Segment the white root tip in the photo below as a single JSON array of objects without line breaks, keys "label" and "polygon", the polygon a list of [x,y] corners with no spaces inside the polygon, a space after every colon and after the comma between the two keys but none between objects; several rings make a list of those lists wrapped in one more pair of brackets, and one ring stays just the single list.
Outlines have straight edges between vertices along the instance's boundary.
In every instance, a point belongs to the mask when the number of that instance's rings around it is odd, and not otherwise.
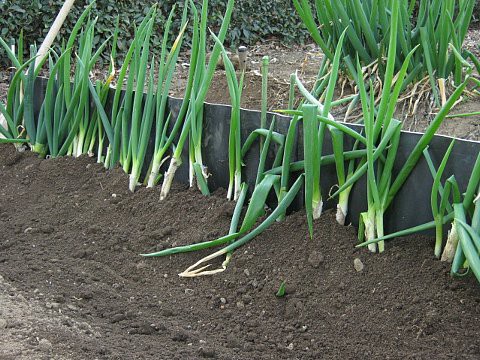
[{"label": "white root tip", "polygon": [[241,190],[241,174],[237,173],[235,175],[235,188],[234,197],[234,201],[237,201],[240,196]]},{"label": "white root tip", "polygon": [[15,144],[15,149],[16,147],[17,152],[22,153],[26,151],[27,149],[27,147],[23,144]]},{"label": "white root tip", "polygon": [[[365,236],[367,241],[373,240],[375,237],[375,230],[374,223],[370,220],[367,218],[368,219],[364,220],[365,226]],[[373,243],[368,245],[368,248],[370,252],[375,253],[377,252],[377,244]]]},{"label": "white root tip", "polygon": [[129,179],[129,190],[132,192],[134,192],[137,185],[137,179],[135,174],[133,173],[131,173]]},{"label": "white root tip", "polygon": [[314,220],[319,219],[322,213],[323,209],[323,202],[321,199],[318,204],[313,208],[313,218]]},{"label": "white root tip", "polygon": [[147,184],[147,188],[152,188],[155,186],[155,182],[159,174],[160,170],[161,164],[154,161],[153,165],[152,163],[152,168],[149,176]]},{"label": "white root tip", "polygon": [[451,229],[448,234],[447,241],[443,252],[441,257],[441,261],[450,263],[453,261],[458,243],[459,239],[458,240],[458,235],[456,229],[455,223],[453,223]]},{"label": "white root tip", "polygon": [[337,209],[336,218],[337,222],[341,225],[345,225],[346,218],[346,214],[344,212],[342,208],[338,203],[337,205]]},{"label": "white root tip", "polygon": [[147,188],[153,188],[154,186],[154,184],[156,176],[158,176],[158,172],[157,175],[154,175],[153,172],[152,172],[149,177],[147,184]]},{"label": "white root tip", "polygon": [[170,163],[168,171],[165,174],[164,182],[163,182],[160,196],[160,200],[164,200],[167,197],[172,185],[175,174],[179,166],[179,164],[175,158],[172,158],[172,159]]},{"label": "white root tip", "polygon": [[195,174],[193,166],[193,163],[190,159],[189,164],[189,185],[191,189],[194,185],[195,179]]}]

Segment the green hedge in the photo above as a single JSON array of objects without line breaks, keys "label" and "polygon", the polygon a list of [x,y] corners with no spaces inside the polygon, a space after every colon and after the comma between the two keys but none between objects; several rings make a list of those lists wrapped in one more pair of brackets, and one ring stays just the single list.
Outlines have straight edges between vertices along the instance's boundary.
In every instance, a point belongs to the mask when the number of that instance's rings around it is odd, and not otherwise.
[{"label": "green hedge", "polygon": [[[266,39],[274,37],[286,43],[306,41],[308,35],[296,13],[291,0],[271,0],[267,1],[249,0],[237,0],[229,33],[225,43],[229,45],[236,45],[240,43],[247,45]],[[137,1],[131,0],[97,0],[92,11],[92,16],[98,16],[96,42],[99,43],[113,33],[116,17],[120,14],[120,34],[119,39],[120,55],[127,48],[129,41],[133,35],[134,24],[140,22],[152,4],[158,2],[160,7],[157,19],[157,29],[154,44],[158,48],[161,40],[162,26],[173,4],[177,3],[178,15],[172,31],[177,33],[184,1],[164,0],[166,1],[150,0]],[[7,41],[18,36],[19,32],[23,28],[26,44],[41,43],[60,8],[65,0],[0,0],[0,36]],[[225,0],[210,0],[209,25],[214,30],[219,29],[225,9]],[[77,0],[73,10],[62,29],[61,35],[66,36],[81,12],[90,1],[86,0]],[[0,63],[4,65],[8,62],[4,52],[0,52]],[[196,5],[200,4],[200,0],[195,0]]]},{"label": "green hedge", "polygon": [[[240,43],[248,45],[271,38],[276,38],[285,43],[302,42],[307,40],[308,34],[296,13],[291,0],[271,0],[267,1],[249,0],[237,0],[229,33],[226,41],[227,45],[236,45]],[[158,49],[161,39],[161,28],[173,4],[177,3],[179,15],[172,31],[178,32],[180,14],[184,1],[159,0],[97,0],[93,8],[92,15],[98,16],[97,35],[95,40],[98,44],[104,39],[112,34],[117,15],[120,15],[120,23],[119,56],[126,49],[133,34],[133,24],[140,22],[146,12],[153,3],[159,2],[160,9],[157,19],[157,29],[154,44]],[[41,43],[60,8],[65,0],[0,0],[0,36],[7,41],[13,38],[17,38],[20,30],[24,30],[26,44]],[[216,31],[221,23],[225,5],[225,0],[210,0],[210,27]],[[61,32],[61,36],[66,36],[81,12],[90,1],[86,0],[76,0],[74,8]],[[0,48],[0,65],[4,66],[9,63],[4,52]],[[480,2],[475,9],[475,18],[480,20]],[[201,1],[195,0],[197,4]]]}]

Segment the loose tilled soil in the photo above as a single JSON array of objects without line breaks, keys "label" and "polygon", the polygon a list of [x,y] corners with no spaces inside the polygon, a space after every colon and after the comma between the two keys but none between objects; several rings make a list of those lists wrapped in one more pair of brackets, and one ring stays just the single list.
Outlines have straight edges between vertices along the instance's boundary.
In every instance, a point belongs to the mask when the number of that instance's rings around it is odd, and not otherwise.
[{"label": "loose tilled soil", "polygon": [[[354,248],[356,236],[354,228],[338,226],[330,210],[316,223],[314,240],[308,239],[304,212],[293,214],[236,252],[226,272],[215,276],[192,279],[179,278],[177,274],[209,252],[180,255],[164,258],[143,259],[139,253],[215,238],[227,232],[234,205],[225,200],[225,191],[219,190],[208,198],[177,184],[167,201],[159,202],[159,189],[139,189],[134,195],[127,191],[127,176],[119,169],[107,172],[90,158],[41,160],[29,153],[18,154],[12,146],[0,146],[0,359],[285,359],[356,358],[361,359],[480,358],[480,288],[472,277],[452,279],[446,265],[432,258],[432,241],[421,236],[389,242],[386,253],[377,256]],[[282,281],[286,281],[287,293],[283,299],[274,296]],[[355,258],[362,262],[363,269],[353,267]]]}]

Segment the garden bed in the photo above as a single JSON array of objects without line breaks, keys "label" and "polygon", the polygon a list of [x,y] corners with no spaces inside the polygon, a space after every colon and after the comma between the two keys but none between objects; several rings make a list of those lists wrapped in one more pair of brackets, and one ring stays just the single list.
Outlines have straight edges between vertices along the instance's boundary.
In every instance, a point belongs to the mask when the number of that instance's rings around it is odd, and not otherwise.
[{"label": "garden bed", "polygon": [[[0,146],[0,220],[2,231],[0,243],[0,350],[0,357],[20,359],[51,357],[64,359],[111,358],[193,359],[215,357],[220,359],[365,358],[439,358],[456,357],[476,359],[479,355],[480,290],[474,278],[451,279],[448,267],[432,257],[433,239],[412,237],[388,243],[385,254],[376,255],[355,249],[356,237],[354,228],[338,226],[333,212],[328,211],[316,222],[313,240],[308,239],[305,214],[300,212],[275,225],[237,252],[225,274],[191,280],[176,275],[207,253],[197,253],[157,259],[143,259],[138,254],[167,247],[212,239],[227,232],[234,204],[226,201],[224,190],[217,190],[210,198],[178,185],[167,200],[159,202],[159,189],[141,189],[132,195],[127,189],[128,178],[119,168],[108,172],[90,158],[42,160],[30,153],[18,154],[12,146]],[[282,299],[274,296],[282,281],[286,281],[287,293]],[[354,259],[360,259],[365,268],[358,272],[354,266]]]}]

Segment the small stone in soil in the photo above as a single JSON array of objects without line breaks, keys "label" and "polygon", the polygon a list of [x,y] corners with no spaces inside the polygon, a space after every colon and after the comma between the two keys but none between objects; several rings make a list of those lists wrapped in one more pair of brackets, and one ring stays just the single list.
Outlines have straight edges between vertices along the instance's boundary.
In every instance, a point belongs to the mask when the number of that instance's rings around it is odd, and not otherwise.
[{"label": "small stone in soil", "polygon": [[238,301],[236,304],[237,308],[242,309],[246,306],[245,305],[242,301]]},{"label": "small stone in soil", "polygon": [[320,253],[316,251],[312,251],[309,256],[308,259],[308,263],[314,268],[318,268],[323,264],[324,260],[324,256]]},{"label": "small stone in soil", "polygon": [[354,267],[357,272],[359,272],[363,271],[364,268],[364,264],[363,263],[359,258],[355,258],[354,261]]},{"label": "small stone in soil", "polygon": [[139,270],[143,269],[147,267],[147,264],[145,262],[142,261],[138,263],[137,264],[136,266],[137,270]]},{"label": "small stone in soil", "polygon": [[215,350],[212,348],[200,347],[198,350],[198,355],[204,358],[214,358],[216,357]]},{"label": "small stone in soil", "polygon": [[0,329],[4,329],[7,328],[8,324],[7,320],[3,319],[0,319]]},{"label": "small stone in soil", "polygon": [[51,350],[52,346],[51,342],[49,340],[45,339],[41,339],[38,344],[41,349],[46,350]]},{"label": "small stone in soil", "polygon": [[46,306],[49,309],[58,309],[60,306],[60,304],[55,302],[50,303],[48,302],[47,301]]},{"label": "small stone in soil", "polygon": [[31,227],[27,227],[24,231],[25,234],[32,232],[34,229]]},{"label": "small stone in soil", "polygon": [[189,333],[184,330],[176,330],[172,337],[173,342],[174,341],[181,342],[186,342],[189,338]]},{"label": "small stone in soil", "polygon": [[148,324],[143,324],[136,328],[134,328],[128,331],[130,335],[151,335],[155,332],[155,328]]},{"label": "small stone in soil", "polygon": [[126,319],[127,318],[125,314],[117,314],[113,316],[110,321],[112,323],[117,323]]}]

